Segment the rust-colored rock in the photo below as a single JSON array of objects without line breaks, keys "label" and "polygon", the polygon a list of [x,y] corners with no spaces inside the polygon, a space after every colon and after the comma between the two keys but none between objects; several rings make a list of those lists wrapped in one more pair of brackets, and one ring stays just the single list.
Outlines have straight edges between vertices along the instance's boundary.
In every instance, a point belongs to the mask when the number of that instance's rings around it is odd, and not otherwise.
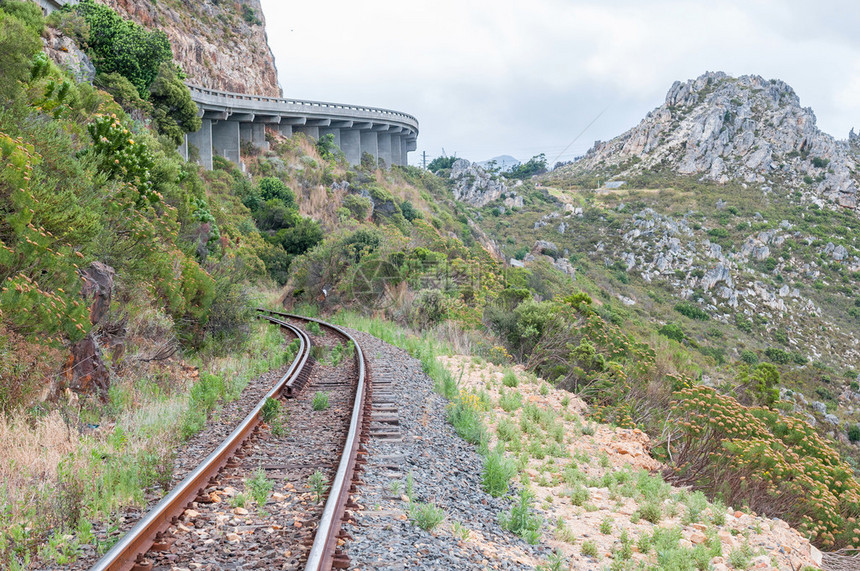
[{"label": "rust-colored rock", "polygon": [[178,4],[137,0],[97,0],[115,9],[123,16],[149,29],[161,29],[167,34],[176,60],[186,74],[189,82],[202,87],[248,94],[281,96],[273,54],[268,44],[262,7],[259,0],[245,0],[241,3],[203,0]]},{"label": "rust-colored rock", "polygon": [[[77,393],[88,395],[98,395],[102,400],[106,400],[110,383],[110,374],[102,359],[99,344],[94,334],[91,330],[85,338],[72,345],[61,374],[60,384],[54,394],[67,388]],[[100,262],[93,262],[89,267],[80,272],[85,281],[81,291],[83,299],[90,305],[90,319],[92,324],[97,325],[109,311],[114,281],[114,269]]]}]

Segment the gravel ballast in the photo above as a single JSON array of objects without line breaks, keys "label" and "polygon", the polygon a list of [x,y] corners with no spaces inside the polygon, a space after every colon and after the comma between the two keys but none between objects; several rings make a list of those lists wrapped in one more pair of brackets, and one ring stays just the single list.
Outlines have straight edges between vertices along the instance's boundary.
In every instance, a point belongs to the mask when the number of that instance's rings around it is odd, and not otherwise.
[{"label": "gravel ballast", "polygon": [[[544,548],[530,545],[498,524],[498,514],[510,509],[510,500],[489,496],[481,488],[482,459],[474,446],[462,440],[446,420],[446,400],[433,391],[433,380],[423,372],[420,362],[401,350],[365,333],[350,331],[362,346],[373,381],[392,380],[391,389],[397,403],[402,441],[371,438],[368,444],[368,458],[356,501],[363,508],[353,512],[352,522],[343,528],[353,538],[345,548],[353,569],[389,569],[531,569],[548,554]],[[407,478],[411,471],[415,501],[433,503],[445,512],[445,520],[430,533],[420,528],[408,520],[408,503],[404,497]],[[466,540],[455,535],[452,527],[455,522],[472,532]],[[391,481],[401,481],[397,496],[392,492]]]}]

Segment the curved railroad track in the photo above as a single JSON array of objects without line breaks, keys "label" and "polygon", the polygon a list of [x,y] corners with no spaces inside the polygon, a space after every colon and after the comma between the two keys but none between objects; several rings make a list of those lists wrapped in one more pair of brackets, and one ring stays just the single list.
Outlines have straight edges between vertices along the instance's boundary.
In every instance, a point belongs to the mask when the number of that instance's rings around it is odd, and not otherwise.
[{"label": "curved railroad track", "polygon": [[[154,507],[92,567],[91,571],[160,569],[191,562],[218,567],[323,570],[348,567],[350,561],[338,548],[347,537],[340,530],[347,509],[357,507],[349,500],[363,460],[359,446],[367,437],[370,402],[364,355],[357,341],[348,332],[320,320],[260,309],[257,316],[283,328],[300,341],[297,354],[286,373],[223,442]],[[287,398],[286,419],[277,431],[263,421],[262,410],[267,399]],[[253,486],[248,482],[258,476],[274,489],[255,510],[252,506]],[[328,396],[329,406],[317,411],[313,401],[321,394]],[[313,338],[297,325],[317,323]],[[310,490],[311,475],[321,475],[323,483]],[[323,506],[321,489],[329,492]],[[238,492],[244,483],[245,493]]]}]

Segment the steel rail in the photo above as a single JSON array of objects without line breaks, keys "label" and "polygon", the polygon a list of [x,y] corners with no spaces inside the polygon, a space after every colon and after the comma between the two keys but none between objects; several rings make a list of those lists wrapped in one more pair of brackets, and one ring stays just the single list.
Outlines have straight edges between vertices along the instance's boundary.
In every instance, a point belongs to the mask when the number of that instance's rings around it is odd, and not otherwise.
[{"label": "steel rail", "polygon": [[282,321],[269,317],[264,318],[293,332],[300,340],[300,347],[296,357],[285,374],[246,417],[219,446],[194,470],[189,474],[166,496],[155,506],[92,567],[90,571],[127,571],[135,567],[138,558],[143,556],[157,539],[158,535],[166,531],[187,508],[197,495],[228,462],[251,435],[260,423],[260,412],[267,399],[277,396],[285,386],[299,376],[307,365],[310,355],[310,338],[301,330]]},{"label": "steel rail", "polygon": [[361,432],[364,425],[364,408],[366,392],[366,370],[363,352],[359,344],[353,336],[339,327],[318,319],[305,317],[269,310],[258,310],[285,317],[307,321],[312,321],[336,331],[352,342],[355,348],[359,374],[350,427],[336,475],[333,481],[304,571],[326,571],[331,570],[341,522],[349,495],[349,485],[354,474]]}]

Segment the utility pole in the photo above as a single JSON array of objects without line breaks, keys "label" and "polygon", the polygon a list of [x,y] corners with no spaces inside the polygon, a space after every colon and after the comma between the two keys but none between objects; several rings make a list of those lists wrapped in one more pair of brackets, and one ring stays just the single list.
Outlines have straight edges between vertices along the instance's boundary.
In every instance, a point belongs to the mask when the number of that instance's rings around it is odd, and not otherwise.
[{"label": "utility pole", "polygon": [[423,151],[422,154],[423,169],[426,170],[427,166],[427,164],[426,151]]}]

